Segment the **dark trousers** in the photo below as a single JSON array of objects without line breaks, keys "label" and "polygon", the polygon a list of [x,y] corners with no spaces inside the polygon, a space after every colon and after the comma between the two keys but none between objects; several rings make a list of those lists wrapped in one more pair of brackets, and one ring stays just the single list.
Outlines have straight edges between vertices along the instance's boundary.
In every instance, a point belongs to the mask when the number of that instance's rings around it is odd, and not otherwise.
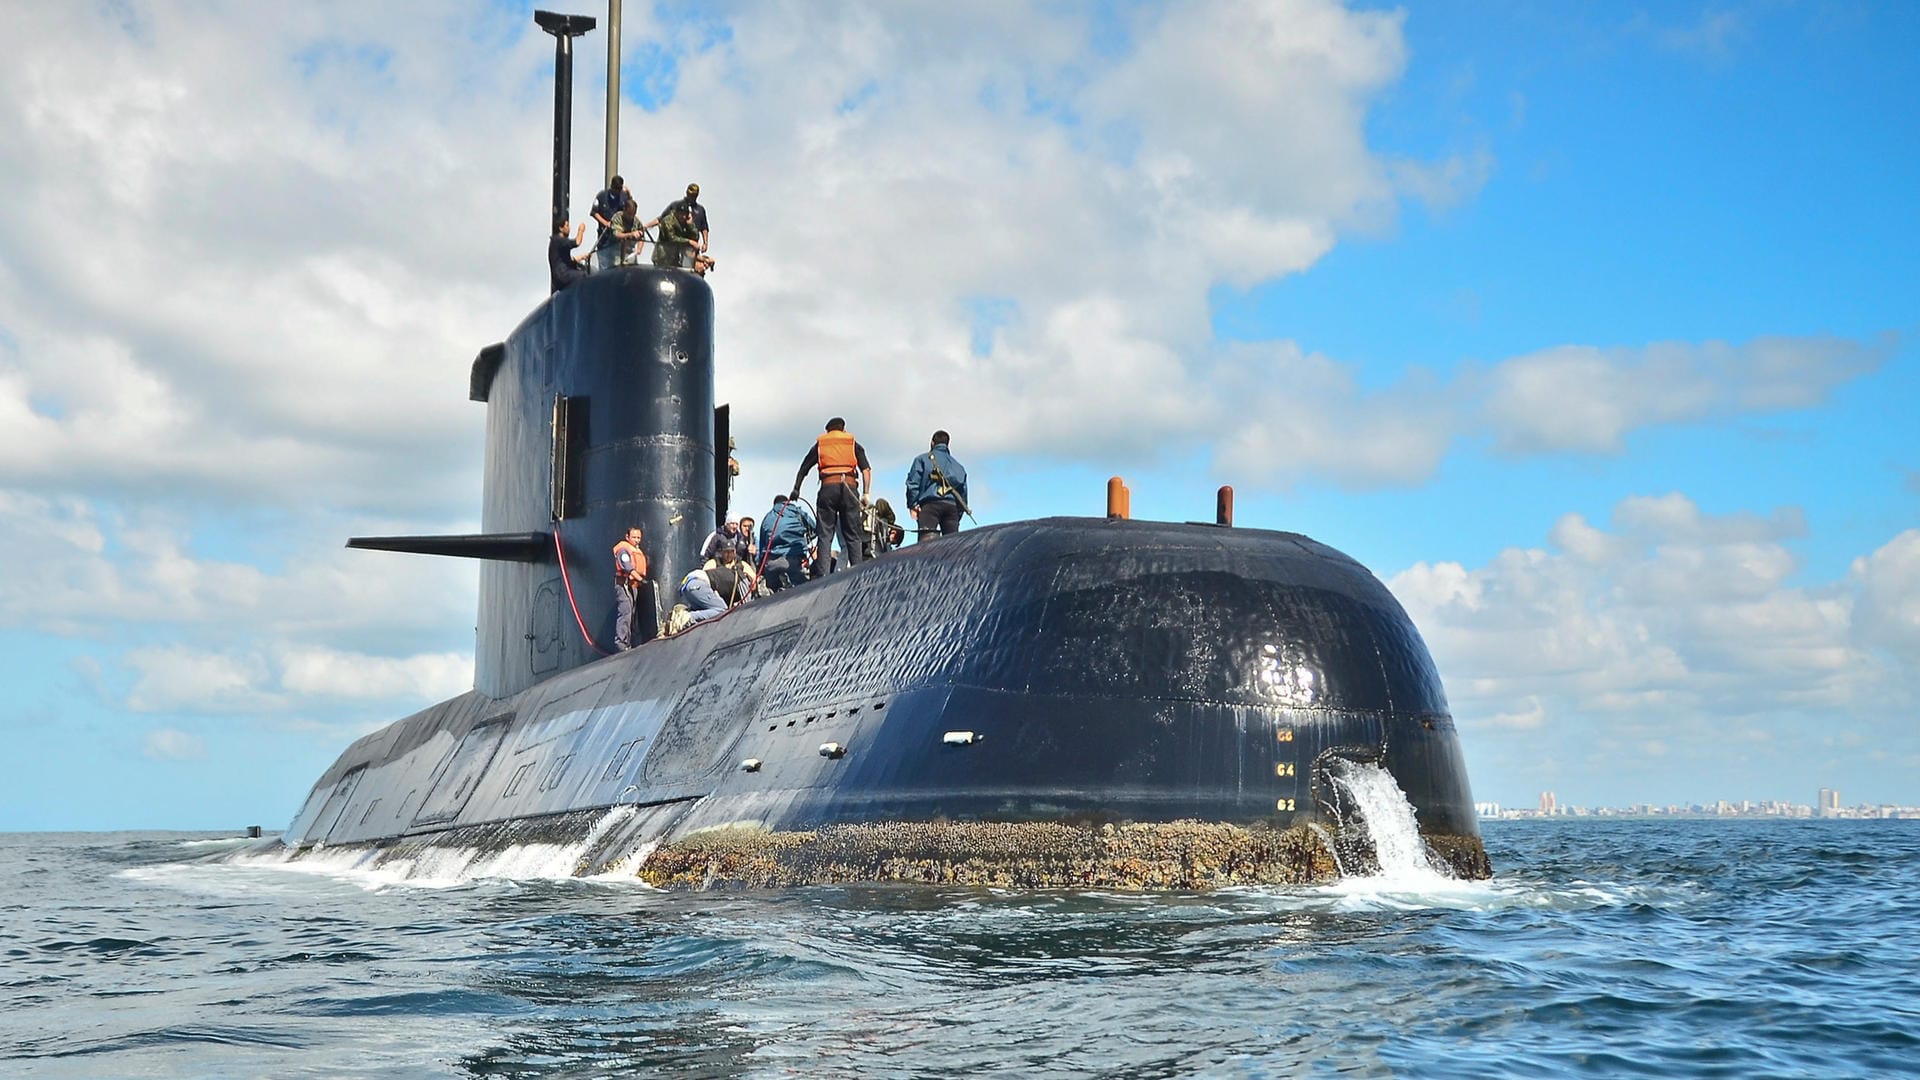
[{"label": "dark trousers", "polygon": [[[840,535],[845,567],[851,568],[862,560],[862,511],[855,485],[848,483],[830,483],[820,486],[815,508],[818,525],[818,540],[817,561],[821,568],[831,564],[828,555],[836,532]],[[825,568],[816,571],[824,574]]]},{"label": "dark trousers", "polygon": [[777,592],[804,583],[804,555],[794,554],[789,556],[777,556],[767,559],[764,570],[764,579],[772,591]]},{"label": "dark trousers", "polygon": [[636,588],[624,582],[616,583],[616,609],[614,629],[614,644],[616,651],[624,651],[633,648],[633,631],[637,592]]},{"label": "dark trousers", "polygon": [[931,499],[917,505],[915,512],[919,528],[916,542],[921,542],[939,535],[950,535],[958,532],[960,527],[961,509],[955,501],[944,499]]}]

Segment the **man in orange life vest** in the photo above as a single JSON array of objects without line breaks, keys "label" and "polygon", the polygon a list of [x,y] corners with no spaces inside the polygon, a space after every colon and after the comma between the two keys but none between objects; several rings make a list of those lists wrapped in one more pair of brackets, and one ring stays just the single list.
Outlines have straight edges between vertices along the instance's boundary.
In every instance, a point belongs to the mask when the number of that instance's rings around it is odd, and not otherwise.
[{"label": "man in orange life vest", "polygon": [[637,600],[642,594],[647,574],[647,558],[639,546],[643,537],[643,530],[637,526],[630,526],[625,537],[614,545],[613,552],[616,589],[616,610],[614,644],[619,652],[633,648],[633,625]]},{"label": "man in orange life vest", "polygon": [[835,417],[827,422],[825,433],[819,436],[800,466],[790,499],[798,498],[801,485],[811,469],[818,467],[821,483],[814,510],[818,520],[818,548],[815,561],[815,576],[828,572],[832,542],[836,531],[840,534],[844,565],[850,568],[861,561],[862,511],[860,493],[862,489],[871,490],[871,469],[864,449],[845,428],[845,420]]}]

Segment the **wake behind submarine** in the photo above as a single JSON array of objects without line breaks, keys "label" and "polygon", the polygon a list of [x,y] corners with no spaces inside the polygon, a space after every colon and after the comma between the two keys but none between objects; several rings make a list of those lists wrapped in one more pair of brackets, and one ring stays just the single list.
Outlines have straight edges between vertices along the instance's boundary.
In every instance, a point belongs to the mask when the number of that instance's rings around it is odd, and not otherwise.
[{"label": "wake behind submarine", "polygon": [[[1181,889],[1320,881],[1338,874],[1339,835],[1354,818],[1337,778],[1356,763],[1382,766],[1405,793],[1430,854],[1461,877],[1489,875],[1455,726],[1430,654],[1399,602],[1363,565],[1300,534],[1223,525],[1061,517],[986,526],[904,549],[741,607],[684,633],[604,656],[614,617],[606,550],[633,523],[644,527],[653,581],[675,582],[697,565],[701,541],[727,514],[727,408],[714,406],[714,294],[688,270],[620,266],[556,293],[472,363],[469,397],[487,404],[482,534],[352,539],[349,546],[482,559],[474,689],[358,739],[320,778],[274,849],[293,859],[346,850],[364,867],[533,845],[568,845],[579,875],[617,873],[669,888],[861,882]],[[556,216],[564,206],[564,161],[556,177]]]}]

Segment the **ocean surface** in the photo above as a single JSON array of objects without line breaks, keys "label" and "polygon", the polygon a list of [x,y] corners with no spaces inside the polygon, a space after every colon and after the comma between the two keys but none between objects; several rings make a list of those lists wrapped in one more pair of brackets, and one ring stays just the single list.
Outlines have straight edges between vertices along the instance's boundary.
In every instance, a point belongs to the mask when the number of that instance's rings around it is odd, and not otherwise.
[{"label": "ocean surface", "polygon": [[1920,1076],[1920,821],[1580,820],[1487,823],[1495,879],[1467,884],[1408,867],[1331,886],[1170,895],[828,887],[752,893],[666,894],[626,881],[541,880],[539,861],[411,881],[336,865],[211,862],[239,844],[202,834],[0,834],[0,1077],[824,1077],[1703,1076]]}]

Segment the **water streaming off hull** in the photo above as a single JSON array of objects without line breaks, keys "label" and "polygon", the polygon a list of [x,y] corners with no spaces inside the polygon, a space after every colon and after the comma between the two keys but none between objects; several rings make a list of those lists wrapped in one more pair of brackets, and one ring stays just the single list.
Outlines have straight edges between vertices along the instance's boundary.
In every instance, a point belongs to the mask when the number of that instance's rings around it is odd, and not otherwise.
[{"label": "water streaming off hull", "polygon": [[1452,879],[1441,863],[1434,859],[1420,833],[1414,810],[1393,776],[1379,765],[1334,758],[1326,766],[1326,778],[1336,793],[1327,806],[1335,821],[1334,828],[1322,831],[1343,877],[1368,877],[1413,883]]}]

